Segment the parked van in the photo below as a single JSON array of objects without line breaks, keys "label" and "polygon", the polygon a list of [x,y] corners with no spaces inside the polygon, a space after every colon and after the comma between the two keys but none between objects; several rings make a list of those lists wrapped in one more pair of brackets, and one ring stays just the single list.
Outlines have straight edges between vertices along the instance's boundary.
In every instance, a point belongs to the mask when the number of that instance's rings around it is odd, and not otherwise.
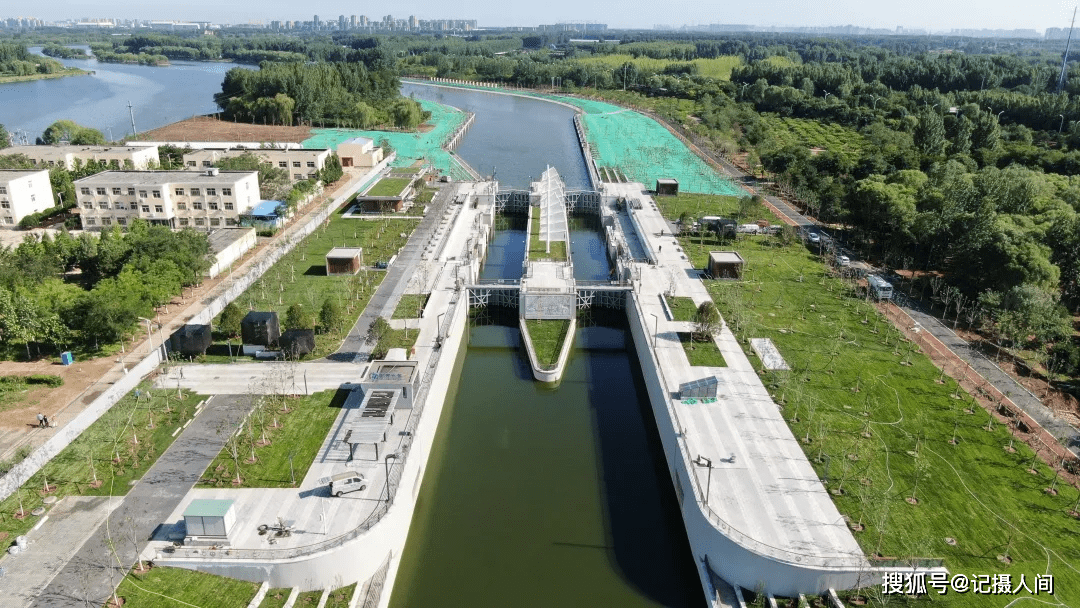
[{"label": "parked van", "polygon": [[332,496],[339,497],[346,493],[356,491],[361,491],[367,488],[366,480],[363,475],[357,472],[345,472],[333,476],[329,484],[330,492]]}]

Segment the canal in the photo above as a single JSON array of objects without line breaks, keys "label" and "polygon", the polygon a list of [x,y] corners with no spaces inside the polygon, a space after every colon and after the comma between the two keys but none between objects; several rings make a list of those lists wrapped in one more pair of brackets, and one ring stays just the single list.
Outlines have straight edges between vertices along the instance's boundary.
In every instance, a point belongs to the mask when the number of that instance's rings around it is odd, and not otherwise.
[{"label": "canal", "polygon": [[[701,606],[703,597],[639,368],[623,311],[592,310],[580,315],[571,356],[561,383],[555,388],[534,381],[517,325],[517,310],[490,307],[474,314],[463,359],[440,423],[391,600],[391,606]],[[584,167],[573,129],[548,129],[545,136],[514,138],[494,147],[474,146],[470,141],[486,122],[493,133],[544,132],[539,126],[559,122],[544,112],[550,108],[569,123],[573,113],[560,106],[541,102],[513,120],[506,111],[485,122],[484,109],[504,102],[514,107],[514,98],[468,93],[477,122],[458,151],[477,168],[512,158],[516,166],[539,174],[548,163],[563,170],[581,163],[580,187],[585,187]],[[499,217],[483,278],[520,278],[524,247],[524,227],[513,215]],[[592,217],[574,217],[571,226],[571,249],[577,279],[606,279],[609,267],[598,224]],[[464,102],[447,91],[437,100],[462,108]],[[568,150],[571,157],[543,157],[541,150]]]}]

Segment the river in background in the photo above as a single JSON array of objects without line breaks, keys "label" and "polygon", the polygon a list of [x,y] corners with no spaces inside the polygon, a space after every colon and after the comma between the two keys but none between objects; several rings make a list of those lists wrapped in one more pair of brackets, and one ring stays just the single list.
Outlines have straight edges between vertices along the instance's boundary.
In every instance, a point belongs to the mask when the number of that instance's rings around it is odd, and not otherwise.
[{"label": "river in background", "polygon": [[590,189],[588,175],[573,123],[574,110],[568,107],[536,99],[464,89],[453,89],[405,82],[401,87],[402,94],[449,105],[476,114],[475,122],[455,152],[482,175],[489,176],[494,172],[502,188],[526,189],[531,181],[537,180],[549,165],[556,168],[569,190]]},{"label": "river in background", "polygon": [[[164,67],[106,63],[90,60],[59,59],[64,65],[94,71],[92,75],[67,77],[18,83],[0,84],[0,122],[22,142],[23,135],[31,145],[51,123],[65,119],[100,130],[110,140],[118,140],[132,133],[131,118],[127,105],[131,102],[136,129],[140,132],[156,128],[197,115],[219,111],[212,96],[219,91],[226,72],[239,64],[228,62],[199,62],[175,61]],[[40,47],[30,47],[31,52],[40,54]]]}]

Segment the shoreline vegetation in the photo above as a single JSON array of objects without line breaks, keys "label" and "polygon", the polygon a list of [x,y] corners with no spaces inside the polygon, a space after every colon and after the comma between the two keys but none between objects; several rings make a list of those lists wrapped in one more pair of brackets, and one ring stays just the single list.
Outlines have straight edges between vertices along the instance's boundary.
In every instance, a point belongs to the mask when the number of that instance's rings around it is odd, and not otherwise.
[{"label": "shoreline vegetation", "polygon": [[70,76],[84,76],[93,74],[94,72],[78,68],[71,68],[62,72],[58,72],[43,74],[15,75],[0,75],[0,84],[27,82],[49,79],[55,79]]}]

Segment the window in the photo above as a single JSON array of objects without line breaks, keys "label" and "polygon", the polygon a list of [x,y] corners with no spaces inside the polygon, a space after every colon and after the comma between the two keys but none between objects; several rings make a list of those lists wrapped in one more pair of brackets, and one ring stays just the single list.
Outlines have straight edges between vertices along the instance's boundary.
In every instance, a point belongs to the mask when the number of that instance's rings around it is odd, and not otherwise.
[{"label": "window", "polygon": [[178,196],[184,196],[185,192],[183,188],[176,188],[174,193]]},{"label": "window", "polygon": [[82,205],[84,209],[93,209],[93,204],[90,202],[86,202]]},{"label": "window", "polygon": [[295,180],[300,180],[304,179],[302,174],[301,174],[298,173],[293,176]]},{"label": "window", "polygon": [[106,188],[102,187],[98,187],[97,189],[96,187],[96,194],[100,196],[101,195],[106,195],[107,193]]},{"label": "window", "polygon": [[210,218],[210,224],[212,227],[216,227],[220,226],[220,218]]},{"label": "window", "polygon": [[233,218],[226,218],[226,226],[236,226],[239,224],[238,223],[237,219]]},{"label": "window", "polygon": [[278,163],[280,168],[287,168],[288,166],[288,162],[286,161],[279,161],[279,163]]},{"label": "window", "polygon": [[97,221],[93,218],[84,218],[84,223],[88,226],[95,226]]},{"label": "window", "polygon": [[191,188],[189,193],[193,196],[199,196],[200,192],[199,188]]},{"label": "window", "polygon": [[223,196],[231,196],[232,192],[231,188],[223,188],[222,191]]},{"label": "window", "polygon": [[309,173],[308,176],[309,179],[314,179],[317,177],[317,173]]},{"label": "window", "polygon": [[140,190],[139,193],[139,197],[142,198],[146,198],[147,196],[147,191],[145,190]]},{"label": "window", "polygon": [[208,205],[209,210],[214,210],[214,211],[218,210],[219,206],[217,202],[209,202]]},{"label": "window", "polygon": [[317,164],[313,161],[307,161],[307,167],[312,168],[314,168],[316,165]]},{"label": "window", "polygon": [[202,161],[202,166],[205,167],[211,167],[212,165],[213,164],[209,161],[206,160]]},{"label": "window", "polygon": [[122,217],[118,217],[116,221],[117,221],[118,224],[122,226],[126,226],[126,218]]},{"label": "window", "polygon": [[193,209],[198,210],[202,210],[203,208],[203,203],[200,201],[196,201],[192,203],[192,205]]},{"label": "window", "polygon": [[190,224],[188,218],[179,218],[179,225],[182,227],[186,227]]},{"label": "window", "polygon": [[141,207],[141,211],[144,213],[149,213],[150,209],[149,205],[142,205]]},{"label": "window", "polygon": [[80,191],[82,195],[89,195],[92,193],[91,192],[90,188],[86,187],[82,187]]},{"label": "window", "polygon": [[35,202],[36,200],[36,194],[31,194],[30,198],[31,202]]},{"label": "window", "polygon": [[13,224],[13,218],[11,217],[5,217],[4,220],[6,224]]},{"label": "window", "polygon": [[183,202],[177,202],[175,207],[179,210],[186,210],[187,208],[187,204]]},{"label": "window", "polygon": [[113,187],[112,189],[112,193],[114,196],[118,196],[122,194],[122,189],[118,187]]},{"label": "window", "polygon": [[118,210],[122,210],[126,209],[125,205],[121,202],[117,202],[114,204],[114,208]]},{"label": "window", "polygon": [[131,187],[130,186],[127,190],[128,197],[129,196],[135,196],[136,192],[135,188]]},{"label": "window", "polygon": [[154,198],[161,198],[161,191],[159,190],[153,190],[152,193]]},{"label": "window", "polygon": [[234,210],[234,204],[231,202],[225,202],[224,205],[224,209],[230,211]]},{"label": "window", "polygon": [[216,189],[214,188],[207,188],[206,191],[207,196],[216,196]]},{"label": "window", "polygon": [[293,161],[292,166],[295,168],[297,168],[301,166],[301,165],[300,161]]},{"label": "window", "polygon": [[11,207],[10,202],[6,200],[2,201],[0,201],[0,208],[6,209],[10,209]]},{"label": "window", "polygon": [[7,187],[5,186],[0,186],[0,194],[7,194]]},{"label": "window", "polygon": [[102,225],[105,226],[110,226],[112,223],[112,218],[110,217],[104,217],[106,218],[102,218]]},{"label": "window", "polygon": [[104,201],[99,203],[99,208],[102,209],[109,209],[109,203]]},{"label": "window", "polygon": [[205,224],[205,218],[204,218],[198,217],[200,218],[195,218],[194,222],[196,226],[204,226]]},{"label": "window", "polygon": [[163,213],[163,205],[155,205],[154,208],[155,209],[155,213]]},{"label": "window", "polygon": [[186,165],[189,167],[195,167],[197,166],[197,162],[192,160],[193,161],[187,161]]}]

